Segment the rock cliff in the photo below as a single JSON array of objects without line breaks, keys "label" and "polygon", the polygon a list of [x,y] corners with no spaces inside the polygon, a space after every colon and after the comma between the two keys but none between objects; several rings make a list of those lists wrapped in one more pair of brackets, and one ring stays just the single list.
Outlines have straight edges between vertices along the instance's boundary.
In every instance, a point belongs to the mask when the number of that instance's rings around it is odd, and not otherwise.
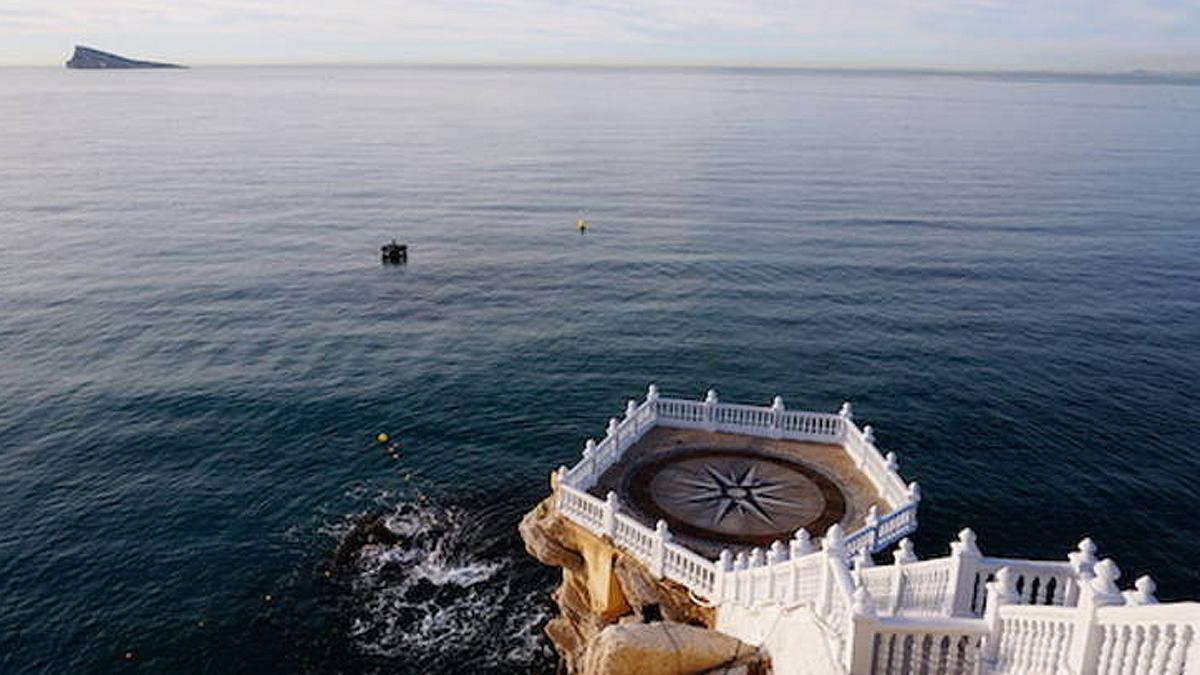
[{"label": "rock cliff", "polygon": [[551,496],[524,517],[519,527],[528,552],[545,564],[563,569],[563,582],[553,595],[560,613],[544,628],[571,673],[578,675],[696,675],[706,673],[765,675],[771,671],[767,657],[755,648],[714,630],[715,612],[691,601],[685,588],[670,581],[657,579],[637,560],[614,547],[606,538],[600,538],[575,524],[559,513]]},{"label": "rock cliff", "polygon": [[175,64],[133,60],[114,54],[82,46],[76,46],[73,55],[66,63],[66,68],[77,69],[135,69],[158,68],[184,68],[184,66]]}]

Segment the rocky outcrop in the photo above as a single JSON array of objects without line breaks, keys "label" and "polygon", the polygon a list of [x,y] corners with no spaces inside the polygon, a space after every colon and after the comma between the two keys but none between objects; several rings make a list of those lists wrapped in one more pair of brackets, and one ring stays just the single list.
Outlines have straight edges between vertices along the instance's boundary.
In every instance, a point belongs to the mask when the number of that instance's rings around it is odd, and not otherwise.
[{"label": "rocky outcrop", "polygon": [[164,68],[182,68],[186,67],[176,64],[142,61],[127,58],[114,54],[82,46],[76,46],[73,55],[65,64],[67,68],[74,69],[135,69]]},{"label": "rocky outcrop", "polygon": [[571,673],[578,675],[698,675],[711,671],[758,675],[770,672],[766,654],[729,636],[714,631],[715,611],[692,602],[686,589],[671,581],[656,578],[642,563],[613,546],[611,542],[576,525],[557,511],[552,496],[524,516],[519,528],[528,552],[540,561],[563,569],[563,581],[553,596],[560,613],[544,628]]},{"label": "rocky outcrop", "polygon": [[767,668],[757,651],[734,638],[717,632],[694,626],[670,622],[630,623],[608,626],[591,640],[580,661],[578,671],[580,675],[636,674],[641,675],[684,675],[717,672],[767,673]]}]

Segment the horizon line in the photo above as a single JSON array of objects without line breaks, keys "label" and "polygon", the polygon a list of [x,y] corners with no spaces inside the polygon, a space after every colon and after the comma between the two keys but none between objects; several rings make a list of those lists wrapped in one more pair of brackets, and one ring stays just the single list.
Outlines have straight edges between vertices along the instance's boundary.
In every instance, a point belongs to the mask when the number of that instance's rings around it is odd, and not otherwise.
[{"label": "horizon line", "polygon": [[[398,60],[374,61],[227,61],[175,62],[190,68],[259,67],[411,67],[446,68],[505,68],[646,69],[793,71],[840,74],[875,74],[953,76],[1004,76],[1097,79],[1125,78],[1131,80],[1147,81],[1159,79],[1173,81],[1200,80],[1200,70],[1176,70],[1141,68],[1121,70],[1065,70],[1026,68],[957,68],[949,66],[899,66],[831,65],[737,62],[571,61],[516,60],[510,61]],[[30,63],[0,62],[0,68],[64,68],[65,61],[54,63]]]}]

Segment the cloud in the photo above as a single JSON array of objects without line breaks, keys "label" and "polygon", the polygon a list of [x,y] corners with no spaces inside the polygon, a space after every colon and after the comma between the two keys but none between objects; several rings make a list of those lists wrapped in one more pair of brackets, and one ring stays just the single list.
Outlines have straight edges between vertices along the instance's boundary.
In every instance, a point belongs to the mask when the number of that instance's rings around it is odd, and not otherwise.
[{"label": "cloud", "polygon": [[[565,60],[723,62],[964,67],[1087,67],[1200,66],[1200,2],[1111,0],[1039,2],[1031,0],[863,0],[856,2],[825,0],[644,0],[634,3],[609,0],[554,1],[548,0],[411,0],[345,0],[335,3],[297,3],[280,0],[210,0],[198,3],[173,0],[7,0],[0,12],[0,60],[32,53],[55,61],[72,41],[193,61],[319,60],[366,61],[425,60]],[[1168,53],[1177,63],[1146,63]]]}]

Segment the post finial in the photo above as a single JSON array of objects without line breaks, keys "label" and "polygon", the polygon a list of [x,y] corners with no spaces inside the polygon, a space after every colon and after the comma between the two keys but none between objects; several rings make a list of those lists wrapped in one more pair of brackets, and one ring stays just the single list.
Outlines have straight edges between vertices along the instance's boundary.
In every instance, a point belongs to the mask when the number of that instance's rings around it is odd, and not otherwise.
[{"label": "post finial", "polygon": [[776,540],[771,545],[769,551],[769,561],[773,563],[784,562],[787,558],[787,549],[782,541]]},{"label": "post finial", "polygon": [[596,447],[596,443],[594,439],[590,438],[586,440],[583,452],[583,456],[586,458],[592,457],[595,453]]},{"label": "post finial", "polygon": [[733,556],[729,549],[722,549],[718,559],[719,569],[723,571],[729,571],[732,567]]},{"label": "post finial", "polygon": [[775,396],[772,402],[771,409],[776,412],[782,412],[785,408],[783,400],[781,396]]},{"label": "post finial", "polygon": [[981,553],[977,545],[977,537],[974,531],[970,528],[964,528],[957,534],[957,540],[951,543],[951,554],[957,556],[979,557]]},{"label": "post finial", "polygon": [[751,552],[749,562],[749,567],[758,567],[764,565],[764,556],[762,548],[755,547]]},{"label": "post finial", "polygon": [[1117,565],[1110,557],[1097,562],[1093,569],[1095,577],[1091,582],[1091,587],[1099,594],[1110,596],[1120,594],[1116,582],[1120,577],[1121,573]]},{"label": "post finial", "polygon": [[912,502],[921,502],[921,492],[919,484],[915,481],[908,484],[908,490],[911,503]]},{"label": "post finial", "polygon": [[860,583],[856,588],[853,594],[853,601],[852,610],[855,615],[869,617],[875,615],[876,611],[875,602],[865,587]]},{"label": "post finial", "polygon": [[614,417],[610,419],[606,431],[608,436],[612,436],[616,435],[619,423],[618,419]]},{"label": "post finial", "polygon": [[815,549],[812,543],[810,534],[806,529],[802,528],[795,533],[791,543],[791,555],[793,559],[812,553]]},{"label": "post finial", "polygon": [[858,570],[869,568],[874,566],[874,560],[868,548],[863,548],[854,556],[853,563],[855,569]]},{"label": "post finial", "polygon": [[875,437],[874,430],[872,425],[869,424],[864,426],[862,432],[864,441],[868,444],[875,444]]},{"label": "post finial", "polygon": [[844,401],[839,410],[838,415],[843,418],[848,419],[853,419],[853,412],[851,404],[849,401]]},{"label": "post finial", "polygon": [[657,400],[659,396],[659,392],[655,383],[650,383],[647,388],[646,401],[652,401]]},{"label": "post finial", "polygon": [[748,563],[746,555],[744,551],[739,551],[736,555],[734,561],[734,569],[743,570],[747,568]]},{"label": "post finial", "polygon": [[827,552],[840,554],[843,553],[844,534],[840,524],[834,522],[827,530],[822,541],[823,547]]},{"label": "post finial", "polygon": [[625,415],[626,419],[632,418],[637,410],[637,403],[633,399],[627,400],[625,411]]},{"label": "post finial", "polygon": [[887,470],[894,472],[899,471],[897,454],[893,451],[889,451],[885,456],[885,462]]},{"label": "post finial", "polygon": [[1068,560],[1077,574],[1089,578],[1094,575],[1094,567],[1098,560],[1096,555],[1098,548],[1094,541],[1090,537],[1086,537],[1077,543],[1077,550],[1068,554]]},{"label": "post finial", "polygon": [[709,389],[706,393],[704,403],[710,405],[716,405],[718,402],[718,398],[717,393],[715,389]]},{"label": "post finial", "polygon": [[893,558],[894,564],[899,565],[907,564],[917,562],[918,558],[914,551],[914,546],[912,542],[909,538],[905,537],[899,543],[897,548],[893,553]]},{"label": "post finial", "polygon": [[1134,590],[1127,591],[1123,594],[1127,604],[1134,605],[1149,605],[1158,603],[1155,593],[1157,589],[1157,585],[1149,575],[1143,575],[1136,580],[1134,584]]},{"label": "post finial", "polygon": [[1015,599],[1016,595],[1016,580],[1015,576],[1010,568],[1006,566],[997,571],[995,577],[995,581],[988,584],[989,589],[994,587],[997,592],[999,599],[1006,603]]},{"label": "post finial", "polygon": [[664,540],[668,539],[670,535],[667,523],[662,518],[656,521],[656,533],[659,537],[659,538]]}]

